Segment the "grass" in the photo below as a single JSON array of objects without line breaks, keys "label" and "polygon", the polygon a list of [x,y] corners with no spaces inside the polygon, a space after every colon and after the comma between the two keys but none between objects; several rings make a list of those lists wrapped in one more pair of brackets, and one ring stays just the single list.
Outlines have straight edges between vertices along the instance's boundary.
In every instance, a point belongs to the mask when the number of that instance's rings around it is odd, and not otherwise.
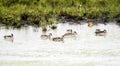
[{"label": "grass", "polygon": [[56,18],[64,15],[64,17],[70,17],[74,18],[79,17],[79,18],[86,17],[92,19],[107,17],[109,17],[110,20],[116,19],[119,20],[120,14],[120,0],[0,0],[0,20],[3,24],[13,26],[19,27],[25,24],[34,25],[47,26],[45,25],[52,24],[57,23],[57,22]]}]

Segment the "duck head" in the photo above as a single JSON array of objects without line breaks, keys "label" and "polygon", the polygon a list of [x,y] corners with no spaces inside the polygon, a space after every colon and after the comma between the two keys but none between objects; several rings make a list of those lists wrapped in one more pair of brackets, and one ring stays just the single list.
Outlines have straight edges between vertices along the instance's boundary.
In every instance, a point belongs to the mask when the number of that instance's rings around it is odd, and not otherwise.
[{"label": "duck head", "polygon": [[108,32],[106,31],[108,30],[104,30],[104,33]]},{"label": "duck head", "polygon": [[49,39],[51,39],[52,33],[49,33],[48,37],[49,35]]},{"label": "duck head", "polygon": [[74,30],[73,34],[77,35],[77,32],[75,31]]},{"label": "duck head", "polygon": [[62,35],[61,40],[64,44],[64,35]]},{"label": "duck head", "polygon": [[101,29],[96,29],[96,32],[99,32],[100,30]]},{"label": "duck head", "polygon": [[13,37],[13,34],[10,35]]},{"label": "duck head", "polygon": [[49,36],[52,36],[52,33],[49,33]]}]

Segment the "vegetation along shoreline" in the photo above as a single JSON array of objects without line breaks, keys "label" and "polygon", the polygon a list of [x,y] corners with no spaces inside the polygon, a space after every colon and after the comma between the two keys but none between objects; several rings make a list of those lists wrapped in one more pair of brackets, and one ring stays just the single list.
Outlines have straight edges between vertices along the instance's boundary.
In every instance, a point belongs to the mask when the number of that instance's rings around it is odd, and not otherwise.
[{"label": "vegetation along shoreline", "polygon": [[120,24],[120,0],[87,0],[0,0],[0,24],[3,24],[7,26],[13,26],[17,28],[18,28],[24,25],[31,25],[44,26],[52,24],[56,24],[59,23],[60,20],[63,20],[64,22],[68,20],[73,20],[73,22],[77,22],[83,20],[89,21],[88,20],[90,19],[95,21],[96,20],[100,22],[100,21],[105,23],[111,21],[115,22],[114,21],[114,20],[118,23],[116,24]]}]

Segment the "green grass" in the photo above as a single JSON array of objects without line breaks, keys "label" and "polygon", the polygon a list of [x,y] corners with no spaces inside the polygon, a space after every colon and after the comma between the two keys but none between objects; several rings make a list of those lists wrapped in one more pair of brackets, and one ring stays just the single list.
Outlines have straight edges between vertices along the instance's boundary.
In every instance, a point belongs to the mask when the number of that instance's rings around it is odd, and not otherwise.
[{"label": "green grass", "polygon": [[[109,17],[110,20],[113,20],[115,18],[119,18],[120,12],[120,0],[0,0],[0,19],[3,24],[7,25],[16,26],[20,26],[26,24],[35,25],[33,24],[40,25],[45,26],[45,25],[57,23],[56,17],[63,15],[74,17],[80,17],[80,18],[85,16],[85,17],[93,19],[98,18],[102,18],[106,16]],[[85,14],[87,15],[84,15]]]}]

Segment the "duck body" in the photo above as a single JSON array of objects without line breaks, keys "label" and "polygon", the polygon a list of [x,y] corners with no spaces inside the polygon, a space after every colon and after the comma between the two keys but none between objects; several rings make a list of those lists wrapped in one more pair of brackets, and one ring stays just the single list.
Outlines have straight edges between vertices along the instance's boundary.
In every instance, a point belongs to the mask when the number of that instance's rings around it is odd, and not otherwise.
[{"label": "duck body", "polygon": [[96,36],[106,36],[107,31],[105,30],[101,31],[97,31],[95,32]]},{"label": "duck body", "polygon": [[63,42],[64,44],[64,40],[63,36],[61,37],[54,37],[53,36],[52,41],[59,42]]},{"label": "duck body", "polygon": [[76,37],[77,33],[75,32],[71,33],[66,33],[62,36],[65,38],[74,37]]},{"label": "duck body", "polygon": [[42,37],[40,38],[45,40],[46,39],[50,39],[52,35],[50,32],[49,35],[43,35],[39,36]]},{"label": "duck body", "polygon": [[67,33],[72,33],[72,29],[67,29]]},{"label": "duck body", "polygon": [[13,34],[9,35],[5,35],[4,38],[5,40],[12,41],[14,40]]},{"label": "duck body", "polygon": [[49,39],[49,36],[47,35],[41,35],[41,39]]}]

